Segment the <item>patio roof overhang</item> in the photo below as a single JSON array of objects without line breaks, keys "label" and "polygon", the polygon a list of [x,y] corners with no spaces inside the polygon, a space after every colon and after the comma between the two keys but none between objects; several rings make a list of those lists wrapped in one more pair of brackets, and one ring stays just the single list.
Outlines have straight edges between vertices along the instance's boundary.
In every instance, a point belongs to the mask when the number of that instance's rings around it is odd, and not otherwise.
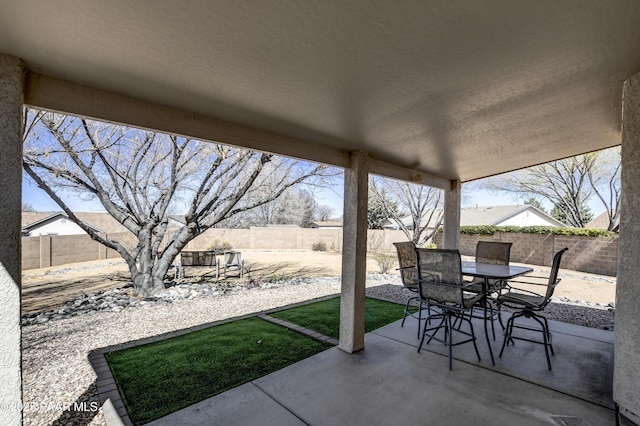
[{"label": "patio roof overhang", "polygon": [[[463,1],[413,1],[381,3],[368,0],[305,4],[293,0],[228,2],[155,2],[152,8],[148,3],[122,0],[92,3],[0,0],[0,52],[21,58],[32,73],[25,101],[31,105],[133,124],[135,103],[149,112],[146,125],[167,130],[342,166],[348,165],[348,152],[369,152],[371,172],[420,181],[420,174],[439,187],[454,179],[463,182],[620,144],[622,82],[640,70],[640,4],[634,0],[561,2]],[[86,101],[110,97],[114,102],[96,111]],[[150,120],[155,114],[151,104],[173,117]]]}]

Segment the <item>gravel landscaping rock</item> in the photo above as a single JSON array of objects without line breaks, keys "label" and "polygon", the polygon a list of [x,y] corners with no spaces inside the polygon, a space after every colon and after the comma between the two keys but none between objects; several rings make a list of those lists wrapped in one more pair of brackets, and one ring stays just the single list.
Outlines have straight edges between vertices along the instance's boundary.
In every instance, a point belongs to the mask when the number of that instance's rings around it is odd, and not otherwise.
[{"label": "gravel landscaping rock", "polygon": [[[128,286],[77,297],[66,302],[64,308],[44,313],[24,315],[22,322],[24,425],[105,425],[99,406],[94,373],[87,359],[88,353],[94,349],[149,337],[202,324],[280,307],[340,292],[340,277],[321,277],[272,282],[249,281],[230,284],[195,282],[171,283],[166,292],[157,296],[141,299],[132,296],[132,288]],[[547,308],[547,318],[591,327],[604,328],[611,326],[613,319],[613,307],[569,300],[557,299]],[[371,274],[367,276],[367,295],[404,303],[410,293],[402,287],[397,275]]]}]

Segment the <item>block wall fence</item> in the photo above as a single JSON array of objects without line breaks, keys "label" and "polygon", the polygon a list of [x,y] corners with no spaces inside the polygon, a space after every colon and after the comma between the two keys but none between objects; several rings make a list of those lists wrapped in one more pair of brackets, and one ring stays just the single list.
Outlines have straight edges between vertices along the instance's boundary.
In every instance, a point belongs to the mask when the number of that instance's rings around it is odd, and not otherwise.
[{"label": "block wall fence", "polygon": [[[460,250],[463,255],[474,256],[476,243],[481,240],[512,242],[511,261],[535,265],[550,266],[554,253],[565,247],[570,248],[563,258],[562,268],[604,275],[615,276],[617,269],[618,238],[612,238],[505,233],[498,232],[493,235],[471,235],[461,234],[460,239]],[[309,229],[293,227],[253,227],[249,229],[226,229],[218,228],[210,229],[189,243],[186,248],[192,250],[204,250],[213,246],[215,242],[228,243],[235,249],[287,249],[310,250],[315,243],[324,243],[328,250],[342,251],[342,229]],[[71,235],[67,236],[22,237],[22,270],[62,265],[68,263],[107,259],[119,259],[119,255],[115,250],[109,249],[94,241],[87,235]],[[390,230],[368,230],[368,251],[387,251],[395,253],[393,242],[407,240],[402,231]],[[133,240],[131,234],[109,234],[109,238]],[[440,247],[442,242],[442,232],[435,235],[435,243]]]},{"label": "block wall fence", "polygon": [[[462,255],[474,256],[477,242],[481,240],[486,241],[512,242],[511,257],[511,262],[524,263],[534,265],[551,266],[554,253],[566,247],[570,248],[562,257],[561,268],[603,275],[616,276],[617,270],[618,238],[591,237],[579,236],[566,236],[549,234],[545,235],[518,233],[508,233],[498,232],[492,235],[460,235],[460,251]],[[442,232],[435,235],[435,242],[440,248],[442,243]]]}]

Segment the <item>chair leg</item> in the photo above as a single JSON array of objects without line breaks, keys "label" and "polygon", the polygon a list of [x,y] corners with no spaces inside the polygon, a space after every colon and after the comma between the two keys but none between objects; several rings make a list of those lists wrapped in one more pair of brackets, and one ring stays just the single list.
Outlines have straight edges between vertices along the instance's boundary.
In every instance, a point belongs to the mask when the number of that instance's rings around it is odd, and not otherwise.
[{"label": "chair leg", "polygon": [[549,352],[551,350],[551,355],[555,355],[554,352],[551,341],[551,333],[550,333],[547,319],[543,316],[537,315],[531,311],[520,311],[515,313],[508,319],[504,333],[504,339],[499,356],[501,357],[508,342],[519,338],[512,338],[514,325],[514,321],[516,318],[523,317],[531,318],[537,322],[541,329],[539,330],[525,326],[520,326],[520,327],[530,331],[541,331],[543,336],[543,342],[527,339],[529,338],[520,338],[520,339],[544,345],[545,355],[547,363],[548,369],[552,369]]},{"label": "chair leg", "polygon": [[[494,319],[493,314],[494,316],[493,310],[493,306],[491,302],[488,303],[490,309],[490,313],[492,332],[494,342],[496,339],[495,330]],[[485,311],[485,316],[486,314],[486,309]]]},{"label": "chair leg", "polygon": [[534,314],[530,317],[532,318],[542,327],[543,341],[548,368],[550,371],[552,368],[549,353],[548,333],[548,329],[545,325],[546,320],[545,318],[545,322],[541,321],[538,316]]},{"label": "chair leg", "polygon": [[501,304],[497,304],[497,314],[499,322],[500,325],[503,331],[505,330],[505,326],[503,323],[503,321],[501,311]]},{"label": "chair leg", "polygon": [[408,309],[410,301],[414,299],[413,298],[409,298],[406,303],[405,306],[404,313],[401,325],[402,328],[404,325],[405,320],[408,314]]},{"label": "chair leg", "polygon": [[519,317],[524,315],[519,312],[517,312],[513,314],[512,315],[507,321],[506,327],[504,331],[504,338],[503,342],[499,356],[501,358],[503,354],[505,348],[508,342],[511,338],[513,331],[514,320]]},{"label": "chair leg", "polygon": [[538,315],[538,317],[543,319],[547,332],[547,340],[549,345],[550,351],[551,349],[551,354],[555,356],[555,355],[552,344],[552,337],[546,317],[542,316],[543,315]]},{"label": "chair leg", "polygon": [[[419,298],[419,303],[418,310],[419,308],[418,315],[418,327],[417,334],[418,332],[417,338],[421,337],[420,336],[420,327],[422,320],[422,304],[423,302],[421,298]],[[425,327],[426,329],[426,325],[427,321],[425,321]],[[429,317],[430,313],[428,310],[428,315]]]},{"label": "chair leg", "polygon": [[448,333],[448,337],[449,338],[445,337],[445,344],[448,344],[449,367],[449,370],[452,370],[452,349],[453,345],[452,336],[452,326],[451,317],[448,313],[447,315],[446,313],[447,321],[445,328],[445,336],[447,336],[447,331]]},{"label": "chair leg", "polygon": [[461,317],[461,323],[463,319],[468,322],[470,326],[470,330],[473,341],[474,348],[479,362],[481,359],[476,342],[476,339],[474,330],[473,325],[470,318],[467,318]]}]

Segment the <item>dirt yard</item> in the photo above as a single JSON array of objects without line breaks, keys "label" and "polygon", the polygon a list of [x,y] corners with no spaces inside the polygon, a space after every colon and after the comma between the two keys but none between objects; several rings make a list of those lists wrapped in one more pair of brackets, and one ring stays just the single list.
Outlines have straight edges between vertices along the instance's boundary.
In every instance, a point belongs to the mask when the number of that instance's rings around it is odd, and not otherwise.
[{"label": "dirt yard", "polygon": [[[23,313],[32,313],[56,309],[75,296],[123,286],[129,282],[128,270],[124,261],[112,260],[97,261],[63,265],[55,267],[23,271],[22,294],[22,305]],[[317,252],[306,250],[241,250],[245,263],[245,279],[256,279],[334,276],[341,275],[341,254],[336,252]],[[579,300],[605,304],[615,301],[615,278],[561,269],[560,276],[562,280],[555,293],[556,297],[566,297],[571,300]],[[186,270],[187,278],[197,275],[204,275],[212,277],[213,271],[202,268],[190,268]],[[380,272],[380,266],[370,255],[367,260],[367,272],[372,273]],[[533,266],[535,275],[548,275],[549,267]],[[394,261],[389,272],[396,274]]]}]

